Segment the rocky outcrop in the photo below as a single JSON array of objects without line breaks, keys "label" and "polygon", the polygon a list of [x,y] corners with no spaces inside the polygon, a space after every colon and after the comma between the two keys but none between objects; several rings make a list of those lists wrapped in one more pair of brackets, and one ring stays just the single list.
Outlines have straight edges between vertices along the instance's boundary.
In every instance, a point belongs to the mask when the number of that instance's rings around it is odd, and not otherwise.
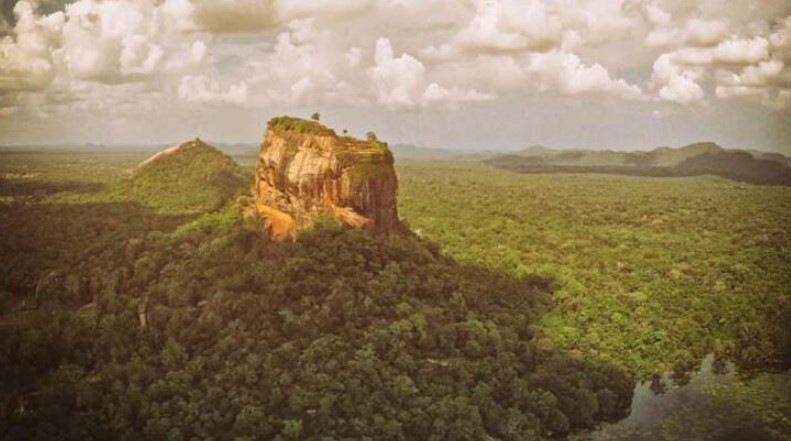
[{"label": "rocky outcrop", "polygon": [[269,122],[257,161],[254,193],[257,212],[266,218],[271,236],[277,239],[294,238],[299,230],[311,225],[320,217],[327,216],[353,227],[365,228],[378,233],[393,232],[399,225],[396,206],[397,180],[393,165],[393,157],[386,144],[373,138],[363,141],[345,136],[337,136],[335,132],[317,122],[281,116]]}]

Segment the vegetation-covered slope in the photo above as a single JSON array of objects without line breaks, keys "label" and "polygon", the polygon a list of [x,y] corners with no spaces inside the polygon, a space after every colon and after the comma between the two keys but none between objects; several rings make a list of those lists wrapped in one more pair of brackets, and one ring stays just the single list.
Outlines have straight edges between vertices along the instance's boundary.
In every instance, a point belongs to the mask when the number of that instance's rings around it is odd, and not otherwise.
[{"label": "vegetation-covered slope", "polygon": [[151,207],[170,212],[202,212],[220,207],[233,195],[248,183],[236,163],[228,156],[197,139],[179,145],[159,153],[144,161],[133,173],[124,191],[129,192],[131,197]]}]

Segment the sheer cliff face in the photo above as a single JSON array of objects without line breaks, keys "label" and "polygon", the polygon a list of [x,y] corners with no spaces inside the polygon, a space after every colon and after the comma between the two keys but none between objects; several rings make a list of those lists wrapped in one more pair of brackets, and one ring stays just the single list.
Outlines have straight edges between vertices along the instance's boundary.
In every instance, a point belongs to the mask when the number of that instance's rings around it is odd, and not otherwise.
[{"label": "sheer cliff face", "polygon": [[270,234],[277,239],[294,238],[298,230],[311,225],[319,216],[330,216],[347,225],[369,229],[378,233],[392,232],[398,225],[396,202],[397,180],[393,165],[393,157],[386,145],[377,141],[362,141],[347,137],[339,137],[332,131],[316,122],[284,117],[271,120],[260,149],[256,169],[255,188],[256,210],[268,220]]}]

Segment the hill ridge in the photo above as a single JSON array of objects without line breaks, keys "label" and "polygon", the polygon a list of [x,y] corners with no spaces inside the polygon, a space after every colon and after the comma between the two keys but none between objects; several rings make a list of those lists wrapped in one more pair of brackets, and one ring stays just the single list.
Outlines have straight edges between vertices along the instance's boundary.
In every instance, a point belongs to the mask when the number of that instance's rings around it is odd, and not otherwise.
[{"label": "hill ridge", "polygon": [[772,185],[791,185],[791,158],[778,154],[767,156],[744,150],[726,149],[713,142],[698,142],[676,148],[660,147],[646,151],[634,151],[618,152],[610,150],[545,150],[537,151],[531,148],[512,154],[499,155],[485,161],[497,167],[513,171],[531,173],[563,172],[576,173],[580,172],[635,175],[661,177],[713,175],[748,183]]}]

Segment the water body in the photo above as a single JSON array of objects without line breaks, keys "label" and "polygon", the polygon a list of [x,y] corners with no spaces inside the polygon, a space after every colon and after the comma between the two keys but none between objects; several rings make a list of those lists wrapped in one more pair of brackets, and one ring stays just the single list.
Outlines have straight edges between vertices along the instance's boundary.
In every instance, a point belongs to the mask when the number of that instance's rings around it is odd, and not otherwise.
[{"label": "water body", "polygon": [[745,374],[737,373],[735,367],[728,363],[715,363],[713,356],[708,356],[699,369],[681,381],[675,380],[669,375],[636,385],[629,417],[614,424],[607,424],[595,431],[574,437],[579,441],[613,441],[617,440],[658,441],[791,441],[791,370],[776,373],[764,372]]}]

